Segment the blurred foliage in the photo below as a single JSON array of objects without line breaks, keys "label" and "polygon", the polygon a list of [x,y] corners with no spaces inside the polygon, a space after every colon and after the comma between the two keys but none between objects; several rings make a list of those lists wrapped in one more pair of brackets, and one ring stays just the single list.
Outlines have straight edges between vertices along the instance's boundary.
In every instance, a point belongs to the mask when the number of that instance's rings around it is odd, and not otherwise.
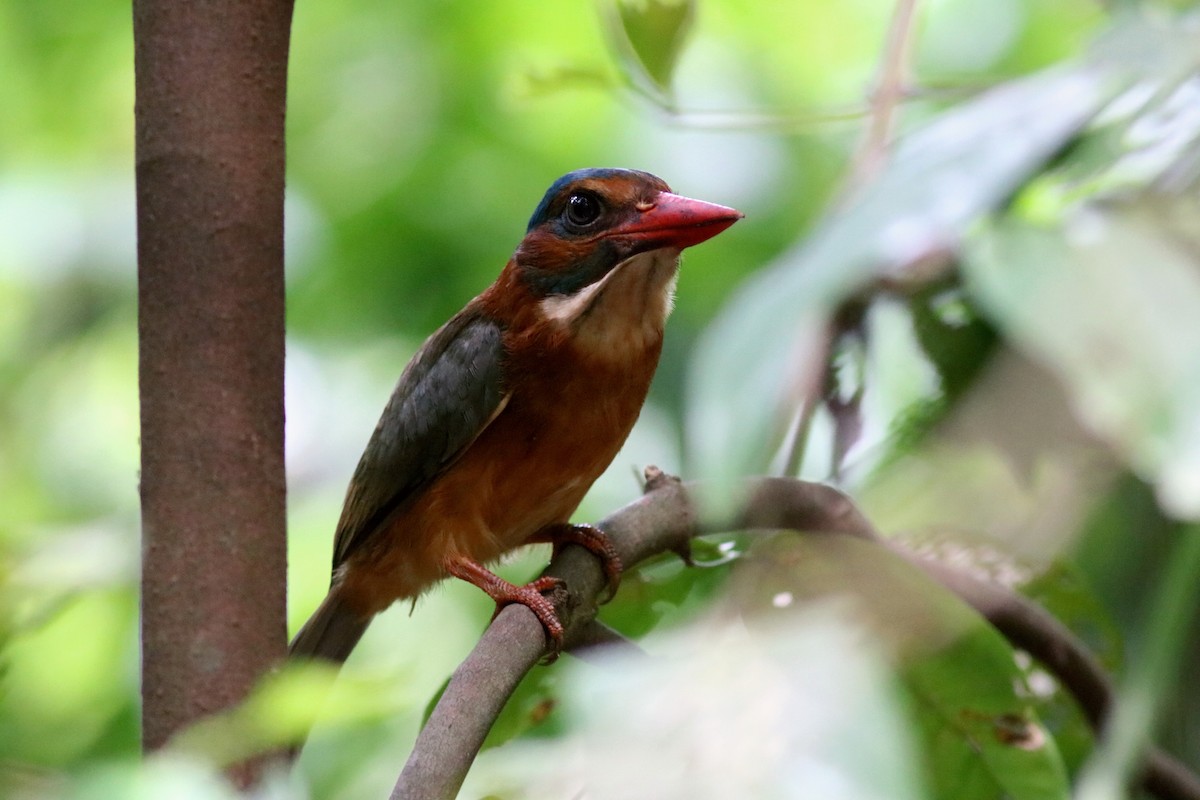
[{"label": "blurred foliage", "polygon": [[1067,779],[1055,741],[1042,726],[1028,698],[1031,693],[1006,641],[978,616],[907,563],[869,543],[847,537],[800,536],[788,531],[755,544],[736,574],[729,593],[741,613],[775,624],[808,610],[814,603],[840,600],[858,628],[882,651],[891,655],[899,685],[897,695],[906,708],[929,797],[954,799],[999,797],[1067,797]]},{"label": "blurred foliage", "polygon": [[750,628],[731,617],[717,616],[701,624],[657,635],[654,658],[609,658],[595,666],[567,663],[563,707],[574,723],[567,736],[551,741],[526,741],[485,754],[463,789],[465,798],[491,791],[508,798],[574,797],[586,789],[587,796],[719,799],[733,797],[773,798],[850,797],[877,800],[914,800],[926,796],[890,678],[878,649],[858,636],[851,616],[835,606],[820,606],[783,620],[757,620]]},{"label": "blurred foliage", "polygon": [[[1200,766],[1200,685],[1171,678],[1200,654],[1187,611],[1197,603],[1189,575],[1200,479],[1200,242],[1195,190],[1200,170],[1200,33],[1192,2],[1099,4],[1090,0],[931,0],[921,5],[900,143],[875,181],[847,186],[893,3],[742,3],[725,0],[601,0],[595,5],[506,0],[483,4],[354,2],[297,6],[290,73],[288,221],[289,319],[288,426],[293,627],[324,594],[331,534],[348,476],[398,372],[424,336],[488,284],[519,239],[533,205],[553,178],[578,166],[623,165],[655,171],[683,193],[739,207],[748,219],[686,257],[659,378],[630,442],[578,514],[595,520],[638,494],[637,467],[727,478],[767,467],[804,401],[807,374],[822,374],[829,317],[850,302],[860,311],[855,348],[839,350],[839,381],[862,384],[861,433],[840,465],[830,456],[838,422],[822,407],[807,431],[801,475],[825,479],[835,468],[878,526],[1020,585],[1073,628],[1147,701],[1120,707],[1127,747],[1152,731],[1188,764]],[[293,777],[272,776],[262,797],[383,797],[412,742],[424,708],[488,620],[489,602],[474,588],[452,584],[378,619],[332,689],[322,674],[283,674],[240,709],[188,732],[174,754],[137,761],[137,417],[132,43],[127,3],[0,3],[0,509],[0,797],[230,797],[212,765],[321,720]],[[807,551],[789,538],[708,543],[700,571],[667,557],[630,576],[602,619],[655,650],[656,659],[598,670],[569,662],[532,674],[496,731],[476,770],[464,796],[570,796],[585,782],[597,796],[656,786],[660,797],[1062,797],[1093,749],[1077,711],[1049,678],[935,588],[863,555]],[[839,598],[843,584],[906,616],[882,626]],[[537,548],[502,567],[514,580],[539,570],[546,552]]]}]

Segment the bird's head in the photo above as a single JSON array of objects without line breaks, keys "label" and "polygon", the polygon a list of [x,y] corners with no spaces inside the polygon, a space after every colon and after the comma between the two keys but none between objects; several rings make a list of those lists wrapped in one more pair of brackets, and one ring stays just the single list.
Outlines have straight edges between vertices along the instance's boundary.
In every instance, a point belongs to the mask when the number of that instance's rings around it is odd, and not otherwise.
[{"label": "bird's head", "polygon": [[635,170],[591,168],[568,173],[551,185],[530,219],[527,232],[515,256],[523,280],[540,296],[570,295],[602,279],[628,259],[639,254],[661,249],[678,251],[714,237],[743,216],[734,209],[673,194],[666,183],[652,174]]},{"label": "bird's head", "polygon": [[723,232],[744,215],[734,209],[673,194],[666,183],[650,173],[624,169],[582,169],[563,176],[549,188],[530,219],[527,231],[510,264],[517,278],[537,301],[544,317],[573,328],[576,333],[602,339],[643,329],[647,336],[659,332],[670,308],[680,251]]}]

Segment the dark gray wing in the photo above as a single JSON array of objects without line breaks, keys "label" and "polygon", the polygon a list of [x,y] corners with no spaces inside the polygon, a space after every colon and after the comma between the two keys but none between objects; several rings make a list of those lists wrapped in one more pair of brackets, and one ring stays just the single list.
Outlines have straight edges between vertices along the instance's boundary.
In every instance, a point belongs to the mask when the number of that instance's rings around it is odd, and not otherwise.
[{"label": "dark gray wing", "polygon": [[469,305],[430,337],[404,370],[358,465],[348,489],[335,540],[333,564],[334,570],[378,531],[390,516],[457,458],[502,409],[506,401],[502,385],[502,331],[496,323],[483,318]]}]

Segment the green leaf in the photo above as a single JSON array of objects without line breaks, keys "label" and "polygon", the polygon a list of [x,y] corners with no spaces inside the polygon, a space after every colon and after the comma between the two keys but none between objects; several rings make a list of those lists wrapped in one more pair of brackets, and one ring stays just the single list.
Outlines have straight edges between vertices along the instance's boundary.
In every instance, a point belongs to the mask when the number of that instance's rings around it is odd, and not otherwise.
[{"label": "green leaf", "polygon": [[[998,344],[998,338],[993,327],[981,318],[973,307],[966,301],[958,287],[931,287],[914,295],[909,303],[913,329],[922,350],[937,371],[942,400],[947,410],[969,389],[988,363]],[[941,416],[932,414],[929,423]]]},{"label": "green leaf", "polygon": [[935,797],[957,800],[972,798],[1068,798],[1070,793],[1067,778],[1055,741],[1039,720],[1032,706],[1013,690],[1023,682],[1009,646],[991,628],[979,627],[966,633],[947,646],[907,665],[902,673],[922,735],[925,759]]},{"label": "green leaf", "polygon": [[[561,715],[556,713],[560,704],[559,671],[537,668],[526,674],[506,703],[487,735],[482,746],[484,750],[496,747],[531,732],[543,735],[553,735],[561,730]],[[427,703],[421,719],[422,727],[427,722],[448,686],[450,678],[448,676]]]},{"label": "green leaf", "polygon": [[669,91],[673,73],[694,21],[695,9],[694,0],[616,0],[615,4],[620,36],[626,46],[619,46],[617,49],[628,69],[642,75],[661,91]]},{"label": "green leaf", "polygon": [[560,674],[557,670],[536,668],[523,678],[487,735],[483,744],[484,749],[496,747],[520,736],[535,732],[545,736],[553,735],[561,730],[561,714],[557,713],[560,706]]},{"label": "green leaf", "polygon": [[174,737],[171,748],[182,754],[202,757],[206,762],[222,766],[235,763],[273,749],[303,741],[317,724],[347,727],[391,719],[409,705],[394,676],[369,676],[350,671],[341,671],[325,663],[302,663],[288,662],[281,669],[263,676],[249,696],[239,705],[196,721]]},{"label": "green leaf", "polygon": [[[614,599],[600,609],[600,620],[629,637],[640,638],[663,624],[675,624],[707,609],[728,576],[728,568],[687,567],[675,554],[667,554],[623,576],[620,590]],[[710,562],[719,563],[720,558],[729,558],[732,554],[700,540],[693,543],[693,556],[698,563]]]},{"label": "green leaf", "polygon": [[1109,670],[1116,671],[1122,660],[1122,647],[1119,630],[1104,605],[1087,584],[1083,572],[1071,562],[1058,561],[1021,587],[1022,593],[1039,604],[1070,629]]},{"label": "green leaf", "polygon": [[1072,216],[1062,233],[1008,218],[982,230],[972,239],[965,263],[969,289],[1011,339],[1050,367],[1066,385],[1080,419],[1112,444],[1140,476],[1156,485],[1159,501],[1167,512],[1183,518],[1200,519],[1200,359],[1200,263],[1195,254],[1195,231],[1200,230],[1200,203],[1164,198],[1117,207],[1087,208]]}]

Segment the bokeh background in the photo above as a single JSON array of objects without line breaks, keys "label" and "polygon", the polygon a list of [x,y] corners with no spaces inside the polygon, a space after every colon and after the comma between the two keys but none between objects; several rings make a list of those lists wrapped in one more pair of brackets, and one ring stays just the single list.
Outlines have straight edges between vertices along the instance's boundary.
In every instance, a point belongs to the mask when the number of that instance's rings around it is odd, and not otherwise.
[{"label": "bokeh background", "polygon": [[[578,518],[595,520],[638,495],[637,475],[646,463],[689,474],[688,397],[695,344],[747,277],[791,253],[843,189],[858,144],[894,3],[877,0],[844,2],[554,3],[508,0],[479,3],[351,2],[297,4],[290,67],[287,214],[288,325],[287,426],[290,550],[289,614],[293,631],[324,595],[332,533],[348,477],[402,366],[428,334],[491,281],[515,246],[541,193],[561,173],[584,166],[628,166],[655,172],[683,194],[738,207],[747,219],[686,257],[662,364],[645,411],[626,449],[584,503]],[[138,772],[138,443],[132,33],[128,3],[0,0],[0,601],[3,665],[0,674],[0,794],[15,797],[128,796],[158,784]],[[1075,484],[1071,464],[1042,468],[1004,451],[994,440],[1062,431],[1051,412],[1034,411],[946,464],[928,453],[902,470],[879,471],[898,451],[895,420],[939,396],[938,376],[921,355],[901,304],[875,315],[877,371],[865,431],[848,478],[883,529],[909,531],[951,525],[994,508],[987,542],[1045,565],[1072,547],[1072,580],[1085,581],[1103,611],[1087,615],[1136,642],[1145,619],[1144,587],[1166,556],[1169,530],[1151,490],[1137,478],[1118,475],[1099,494]],[[469,586],[449,585],[377,621],[347,666],[348,681],[368,689],[349,719],[317,731],[301,765],[314,797],[375,797],[389,788],[428,701],[474,641],[490,614],[488,600]],[[1087,0],[931,0],[922,5],[914,42],[914,96],[903,106],[902,127],[912,127],[986,87],[1080,56],[1112,18],[1105,4]],[[633,633],[700,615],[725,578],[720,570],[693,580],[641,617],[636,608],[611,612]],[[663,57],[659,70],[638,61],[620,17],[650,6],[663,16],[692,15],[677,61],[669,41],[640,51]],[[1060,391],[1017,355],[991,380]],[[970,473],[980,479],[943,497],[929,491],[936,468]],[[514,578],[533,574],[547,554],[539,550],[503,567]],[[752,389],[730,384],[730,413],[755,413],[738,396]],[[1195,729],[1177,723],[1178,740],[1200,754]],[[816,457],[805,464],[806,477],[827,478],[828,464]],[[188,785],[221,792],[201,770]],[[994,393],[979,413],[1007,404]]]}]

